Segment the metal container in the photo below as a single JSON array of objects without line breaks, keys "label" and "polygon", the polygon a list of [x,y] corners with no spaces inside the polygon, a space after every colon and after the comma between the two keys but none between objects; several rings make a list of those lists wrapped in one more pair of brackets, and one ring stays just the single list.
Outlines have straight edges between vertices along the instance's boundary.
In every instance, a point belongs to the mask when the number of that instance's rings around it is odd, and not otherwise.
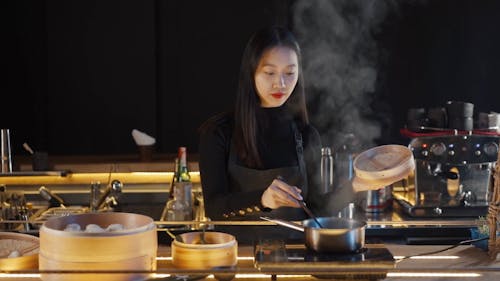
[{"label": "metal container", "polygon": [[299,225],[288,221],[277,219],[271,219],[263,216],[262,219],[270,221],[280,225],[300,231],[305,232],[305,244],[308,249],[323,253],[351,253],[359,251],[364,247],[365,241],[365,236],[366,222],[352,219],[332,217],[321,217],[317,218],[323,227],[319,228],[316,222],[312,219],[303,220],[302,225]]},{"label": "metal container", "polygon": [[358,206],[362,208],[366,212],[373,213],[377,213],[382,212],[392,205],[392,185],[389,185],[382,188],[375,190],[370,190],[358,192],[356,195],[357,201]]},{"label": "metal container", "polygon": [[320,166],[321,170],[321,188],[320,192],[324,194],[329,192],[332,191],[333,181],[333,158],[332,154],[331,149],[330,147],[324,147],[322,148],[321,149],[321,162]]}]

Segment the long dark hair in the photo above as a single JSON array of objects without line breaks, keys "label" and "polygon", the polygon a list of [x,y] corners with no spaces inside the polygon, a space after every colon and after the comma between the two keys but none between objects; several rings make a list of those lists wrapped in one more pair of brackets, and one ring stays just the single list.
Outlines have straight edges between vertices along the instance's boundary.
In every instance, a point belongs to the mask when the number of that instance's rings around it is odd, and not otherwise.
[{"label": "long dark hair", "polygon": [[269,49],[278,46],[285,46],[295,51],[298,59],[298,81],[291,95],[283,106],[290,112],[300,128],[302,128],[309,123],[305,99],[300,47],[294,35],[288,29],[281,27],[271,27],[262,29],[253,34],[247,44],[243,54],[239,76],[239,85],[237,93],[235,109],[234,142],[238,155],[248,167],[257,168],[261,168],[262,164],[257,147],[257,125],[256,112],[260,105],[260,100],[256,89],[254,77],[260,60],[264,52]]}]

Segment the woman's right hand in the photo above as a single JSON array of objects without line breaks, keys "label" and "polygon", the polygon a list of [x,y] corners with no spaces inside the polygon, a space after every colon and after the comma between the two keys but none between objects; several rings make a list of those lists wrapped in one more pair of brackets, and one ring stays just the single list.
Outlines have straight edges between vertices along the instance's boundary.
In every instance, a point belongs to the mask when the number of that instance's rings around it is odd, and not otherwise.
[{"label": "woman's right hand", "polygon": [[301,194],[301,190],[295,186],[288,185],[287,183],[279,179],[274,179],[273,181],[263,193],[261,199],[261,204],[265,207],[269,208],[274,209],[281,207],[292,207],[299,208],[301,207],[298,202],[298,200],[303,200]]}]

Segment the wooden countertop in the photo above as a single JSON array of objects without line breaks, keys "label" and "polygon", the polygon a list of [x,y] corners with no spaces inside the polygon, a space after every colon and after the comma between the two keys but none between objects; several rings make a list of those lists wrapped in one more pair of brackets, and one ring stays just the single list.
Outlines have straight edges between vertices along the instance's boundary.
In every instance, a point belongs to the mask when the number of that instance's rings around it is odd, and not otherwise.
[{"label": "wooden countertop", "polygon": [[[401,259],[406,256],[430,252],[447,248],[447,245],[429,246],[415,246],[392,244],[383,245],[389,250],[396,260],[393,268],[385,270],[386,277],[378,279],[395,281],[404,280],[484,280],[500,280],[500,259],[492,260],[484,250],[468,245],[461,246],[439,253],[418,258]],[[348,276],[354,272],[363,274],[364,272],[368,274],[381,271],[375,268],[354,266],[351,270],[344,270],[340,271],[334,267],[329,268],[327,272],[310,272],[306,269],[302,270],[298,265],[291,271],[287,268],[272,271],[260,271],[254,266],[253,253],[253,246],[240,246],[238,250],[238,264],[236,268],[230,270],[226,269],[208,271],[181,270],[173,267],[171,261],[171,254],[169,245],[159,245],[157,263],[157,269],[152,277],[157,278],[147,280],[214,280],[213,276],[208,274],[217,273],[236,274],[234,280],[318,280],[317,277],[323,277],[327,280],[333,280],[322,274],[344,274]],[[41,280],[37,271],[0,272],[0,280]],[[179,275],[187,276],[194,279],[178,279]]]}]

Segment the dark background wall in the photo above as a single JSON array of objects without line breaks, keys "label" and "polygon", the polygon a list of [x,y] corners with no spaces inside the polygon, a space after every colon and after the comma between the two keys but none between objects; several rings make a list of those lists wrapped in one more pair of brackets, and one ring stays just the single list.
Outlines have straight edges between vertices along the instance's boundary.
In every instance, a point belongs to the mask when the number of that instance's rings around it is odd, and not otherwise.
[{"label": "dark background wall", "polygon": [[[196,152],[198,139],[196,129],[207,117],[233,106],[241,54],[248,37],[259,27],[274,24],[287,25],[298,33],[304,50],[311,40],[300,31],[294,5],[301,1],[283,0],[216,1],[106,0],[22,0],[18,1],[4,1],[1,14],[5,22],[3,45],[7,47],[1,57],[5,74],[1,86],[1,128],[11,128],[13,153],[24,154],[20,144],[26,141],[37,149],[46,150],[51,154],[115,154],[136,153],[136,148],[130,133],[135,128],[154,136],[157,140],[156,151],[170,153],[181,145],[187,145],[190,152]],[[377,48],[372,57],[377,74],[375,87],[365,91],[370,94],[368,108],[360,107],[364,118],[380,128],[380,134],[373,137],[373,144],[408,143],[398,132],[406,123],[406,111],[412,107],[442,106],[448,99],[474,102],[476,112],[500,111],[498,72],[500,65],[499,49],[500,2],[492,0],[475,1],[445,0],[440,1],[386,1],[384,18],[370,33]],[[329,135],[332,129],[343,125],[320,122],[323,118],[334,120],[337,112],[322,107],[318,88],[311,84],[308,88],[312,121],[316,122],[325,144],[335,146],[340,138]],[[332,1],[336,4],[343,6],[350,1]],[[325,4],[329,1],[308,1],[313,4]],[[364,5],[379,1],[356,1]],[[363,130],[355,130],[354,134],[363,135]],[[316,73],[308,72],[305,80]],[[342,94],[335,89],[333,96]]]}]

